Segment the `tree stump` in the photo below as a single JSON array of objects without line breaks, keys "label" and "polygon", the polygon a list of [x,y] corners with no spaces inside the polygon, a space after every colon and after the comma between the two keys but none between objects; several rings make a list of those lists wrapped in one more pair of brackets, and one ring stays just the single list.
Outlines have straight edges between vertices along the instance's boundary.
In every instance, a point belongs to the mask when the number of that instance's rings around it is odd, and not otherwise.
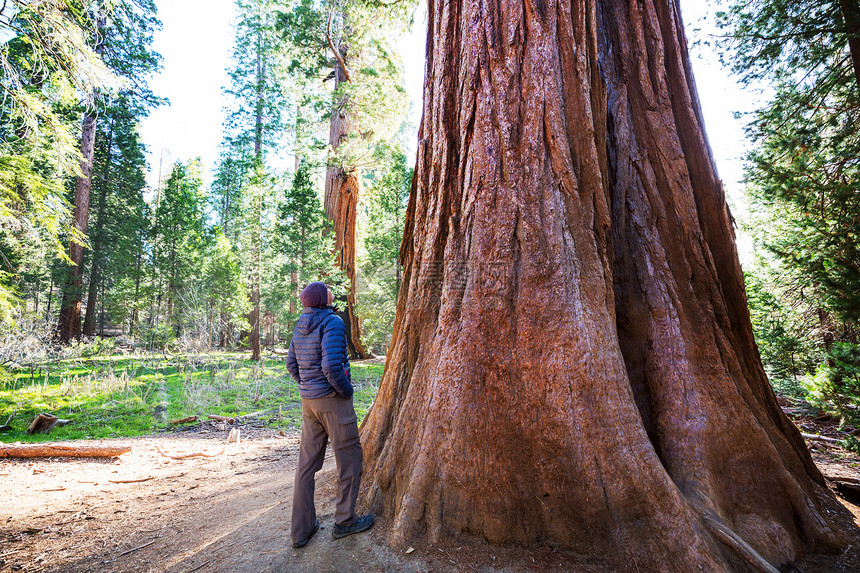
[{"label": "tree stump", "polygon": [[26,434],[30,435],[39,433],[44,434],[49,434],[52,429],[57,426],[64,426],[72,422],[71,421],[62,419],[50,414],[40,413],[30,425],[26,431]]}]

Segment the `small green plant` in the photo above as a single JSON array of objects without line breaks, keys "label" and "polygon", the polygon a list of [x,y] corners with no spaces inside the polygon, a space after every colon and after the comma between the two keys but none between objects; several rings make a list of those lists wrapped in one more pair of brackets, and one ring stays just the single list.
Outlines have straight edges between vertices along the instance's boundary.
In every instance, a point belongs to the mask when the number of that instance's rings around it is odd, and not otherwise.
[{"label": "small green plant", "polygon": [[165,322],[157,324],[148,330],[144,332],[144,338],[147,349],[156,351],[175,348],[177,341],[173,327]]},{"label": "small green plant", "polygon": [[853,436],[849,436],[842,441],[843,446],[848,450],[854,453],[860,454],[860,439]]},{"label": "small green plant", "polygon": [[860,426],[860,346],[846,342],[833,343],[822,363],[811,376],[807,376],[802,380],[809,393],[809,400],[816,405],[839,416],[843,425]]}]

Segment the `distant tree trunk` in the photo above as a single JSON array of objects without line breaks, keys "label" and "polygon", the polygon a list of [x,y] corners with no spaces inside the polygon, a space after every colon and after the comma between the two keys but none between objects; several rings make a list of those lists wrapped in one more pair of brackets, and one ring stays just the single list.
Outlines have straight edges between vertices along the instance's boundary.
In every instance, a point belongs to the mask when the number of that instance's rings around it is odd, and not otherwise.
[{"label": "distant tree trunk", "polygon": [[[261,266],[262,262],[261,253],[261,230],[258,222],[253,231],[256,245],[252,254],[252,271],[251,300],[253,307],[248,318],[251,325],[250,344],[252,353],[251,360],[257,361],[261,359],[261,313],[260,300]],[[260,206],[257,204],[255,218],[259,216]],[[261,199],[258,197],[257,202]]]},{"label": "distant tree trunk", "polygon": [[[292,270],[290,276],[290,290],[289,311],[292,316],[297,312],[297,301],[299,293],[298,290],[298,271]],[[291,261],[292,266],[295,267],[295,261]]]},{"label": "distant tree trunk", "polygon": [[53,269],[51,269],[50,274],[51,279],[49,288],[48,293],[47,303],[47,307],[45,315],[45,321],[50,321],[51,320],[50,316],[53,297],[54,282]]},{"label": "distant tree trunk", "polygon": [[136,260],[135,285],[134,306],[131,317],[131,327],[130,331],[133,332],[138,323],[139,317],[139,296],[140,290],[141,268],[143,252],[142,251],[142,242],[138,239],[138,250]]},{"label": "distant tree trunk", "polygon": [[730,543],[726,527],[771,563],[785,563],[810,550],[838,547],[842,543],[817,497],[828,493],[801,437],[777,405],[754,344],[731,220],[705,137],[677,1],[583,0],[485,4],[429,0],[424,112],[401,257],[405,269],[393,337],[379,394],[362,427],[366,474],[365,501],[391,521],[390,537],[397,544],[423,534],[434,540],[456,531],[479,535],[494,543],[545,543],[610,561],[618,571],[744,571],[742,544]]},{"label": "distant tree trunk", "polygon": [[256,172],[254,176],[257,181],[254,191],[252,210],[251,237],[252,248],[251,275],[251,301],[253,308],[248,317],[251,326],[250,343],[252,354],[250,359],[258,362],[261,358],[261,318],[260,289],[262,276],[262,203],[263,167],[263,122],[264,100],[263,88],[266,69],[266,63],[261,56],[261,49],[258,49],[256,66],[257,80],[257,92],[255,124],[255,139],[254,148]]},{"label": "distant tree trunk", "polygon": [[210,292],[209,305],[208,321],[207,336],[207,348],[211,348],[212,344],[213,336],[213,329],[214,313],[215,301],[214,297]]},{"label": "distant tree trunk", "polygon": [[859,92],[860,90],[860,6],[856,0],[840,0],[840,5],[843,18],[845,22],[849,45],[850,54],[851,54],[856,84]]},{"label": "distant tree trunk", "polygon": [[95,231],[93,235],[92,267],[90,273],[90,281],[88,290],[87,309],[83,327],[83,335],[93,337],[95,332],[96,296],[100,283],[100,268],[103,257],[103,231],[104,227],[108,184],[110,173],[113,136],[113,127],[108,133],[104,170],[95,224]]},{"label": "distant tree trunk", "polygon": [[[81,307],[84,246],[75,240],[70,239],[69,256],[72,262],[64,288],[57,332],[60,341],[66,343],[81,336]],[[94,149],[96,116],[94,112],[89,112],[84,116],[81,141],[81,167],[82,175],[76,179],[73,223],[74,229],[84,237],[87,230],[92,163]]]},{"label": "distant tree trunk", "polygon": [[[72,261],[64,288],[60,315],[58,321],[57,334],[60,341],[66,343],[81,336],[81,308],[83,264],[84,249],[83,245],[70,238],[69,245],[69,257]],[[81,176],[76,178],[73,220],[73,227],[82,236],[86,236],[96,132],[97,111],[93,100],[91,109],[84,114],[81,136]],[[95,51],[100,56],[103,52],[103,32],[106,20],[101,16],[97,23],[97,35]]]},{"label": "distant tree trunk", "polygon": [[[177,274],[176,251],[177,247],[176,242],[176,232],[172,233],[169,259],[170,263],[170,272],[168,289],[167,312],[167,318],[169,322],[174,322],[174,309],[175,297],[178,289],[177,280]],[[176,336],[179,336],[179,328],[174,328]]]},{"label": "distant tree trunk", "polygon": [[104,290],[102,289],[101,295],[99,298],[100,302],[99,303],[100,310],[99,315],[99,335],[103,337],[105,334],[105,321],[104,298]]},{"label": "distant tree trunk", "polygon": [[[348,335],[348,348],[351,356],[355,358],[370,358],[373,354],[362,345],[360,324],[355,312],[356,281],[355,270],[357,209],[359,197],[359,182],[358,175],[355,171],[346,172],[343,165],[329,165],[326,177],[324,204],[327,217],[332,221],[335,235],[335,251],[339,268],[344,271],[348,279],[348,292],[345,298],[345,307],[339,314],[346,324]],[[347,101],[341,101],[332,113],[329,140],[332,152],[336,152],[338,148],[348,136],[353,127],[352,121],[347,109]],[[336,63],[334,68],[335,88],[341,83],[349,80],[341,64]]]}]

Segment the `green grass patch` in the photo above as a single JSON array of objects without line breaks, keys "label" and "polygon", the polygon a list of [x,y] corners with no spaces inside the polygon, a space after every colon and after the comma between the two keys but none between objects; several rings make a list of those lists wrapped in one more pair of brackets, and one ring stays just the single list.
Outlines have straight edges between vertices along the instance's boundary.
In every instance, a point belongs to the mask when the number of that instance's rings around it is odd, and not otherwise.
[{"label": "green grass patch", "polygon": [[[9,419],[12,430],[0,434],[0,442],[29,442],[136,436],[169,428],[169,420],[195,415],[202,417],[212,414],[234,417],[254,414],[274,427],[297,428],[301,425],[301,402],[297,385],[287,371],[284,357],[268,358],[256,363],[247,359],[247,353],[213,353],[167,357],[161,355],[113,356],[69,359],[6,373],[0,380],[0,424]],[[360,420],[364,418],[374,399],[382,376],[383,364],[358,362],[352,366],[356,410]],[[40,411],[73,421],[69,426],[55,428],[50,435],[27,436],[24,431]]]}]

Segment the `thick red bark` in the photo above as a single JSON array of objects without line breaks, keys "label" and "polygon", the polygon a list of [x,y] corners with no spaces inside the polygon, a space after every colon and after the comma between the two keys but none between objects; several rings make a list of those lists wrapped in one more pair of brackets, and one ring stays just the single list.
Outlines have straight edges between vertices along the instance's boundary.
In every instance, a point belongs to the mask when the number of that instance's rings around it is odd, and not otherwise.
[{"label": "thick red bark", "polygon": [[[57,332],[60,341],[65,343],[81,337],[82,268],[84,252],[83,244],[70,239],[69,256],[72,262],[63,292],[63,297]],[[96,115],[94,111],[85,114],[82,125],[81,146],[81,176],[76,178],[73,226],[82,236],[86,236],[88,218],[96,129]]]},{"label": "thick red bark", "polygon": [[113,133],[113,128],[108,133],[107,149],[105,160],[104,172],[102,176],[104,183],[100,192],[95,227],[92,262],[88,292],[87,309],[83,325],[83,335],[91,337],[95,335],[95,321],[98,289],[100,285],[104,221],[106,216],[107,198],[107,184],[110,174]]},{"label": "thick red bark", "polygon": [[392,540],[400,543],[422,533],[436,539],[451,530],[477,534],[497,543],[549,542],[585,554],[636,563],[640,570],[695,571],[741,568],[748,557],[726,543],[735,535],[772,563],[791,561],[807,549],[829,548],[841,543],[818,504],[823,482],[798,433],[779,409],[754,344],[731,220],[704,133],[677,3],[670,0],[430,2],[424,116],[401,256],[405,269],[393,339],[380,391],[362,429],[368,477],[367,501],[393,521]]},{"label": "thick red bark", "polygon": [[[348,348],[351,356],[355,358],[369,358],[374,355],[362,344],[360,322],[355,313],[356,287],[355,259],[356,253],[356,232],[357,210],[359,198],[359,175],[348,166],[340,165],[330,165],[327,170],[325,187],[324,204],[326,215],[333,224],[335,236],[335,250],[338,267],[345,272],[349,283],[344,310],[339,313],[347,326],[348,338]],[[346,102],[342,101],[332,115],[330,126],[329,143],[334,154],[354,128],[351,118],[347,110]],[[341,82],[350,81],[344,65],[337,64],[334,71],[335,87]],[[336,52],[339,57],[338,62],[343,62],[343,55]]]},{"label": "thick red bark", "polygon": [[[81,307],[84,246],[70,237],[69,248],[69,256],[71,264],[64,288],[60,314],[58,319],[57,336],[61,342],[66,343],[81,336]],[[76,178],[73,226],[80,234],[79,239],[86,236],[95,146],[97,113],[94,108],[84,114],[81,135],[81,175]],[[105,17],[100,17],[97,22],[96,30],[95,51],[100,57],[104,50],[104,29],[106,22]]]}]

